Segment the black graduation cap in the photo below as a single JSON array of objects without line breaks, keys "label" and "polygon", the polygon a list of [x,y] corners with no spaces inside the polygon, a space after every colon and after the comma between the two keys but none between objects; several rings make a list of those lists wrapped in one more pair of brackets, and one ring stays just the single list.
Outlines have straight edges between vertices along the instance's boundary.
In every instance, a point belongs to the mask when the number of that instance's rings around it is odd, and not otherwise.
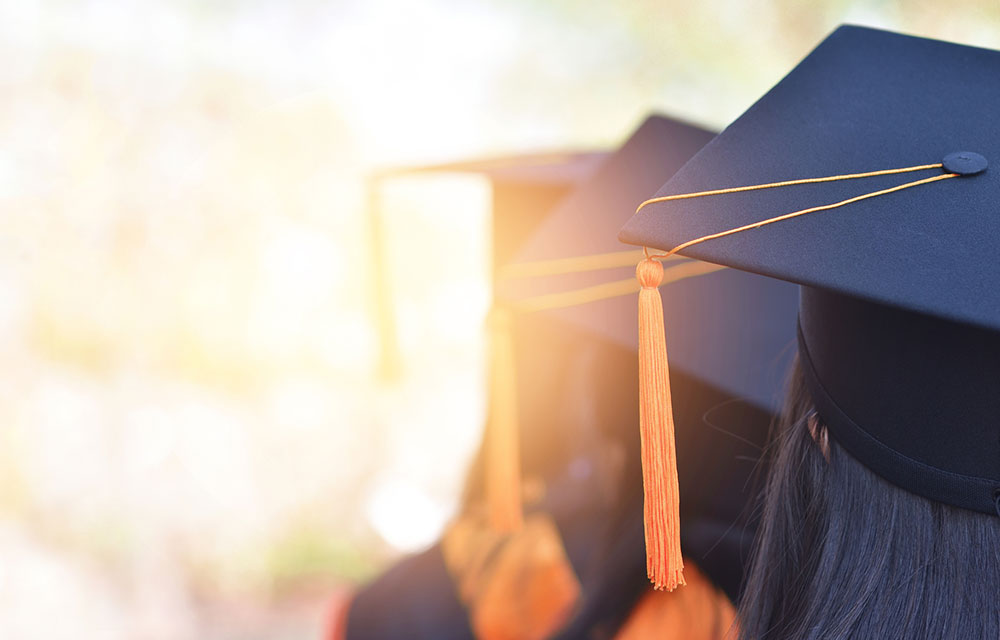
[{"label": "black graduation cap", "polygon": [[[834,32],[784,79],[688,163],[621,230],[623,241],[667,251],[694,240],[680,254],[801,285],[798,347],[810,393],[832,436],[857,459],[893,484],[935,501],[1000,516],[1000,209],[1000,173],[987,165],[1000,157],[1000,52],[845,25]],[[666,196],[720,190],[728,192],[663,201]],[[734,190],[755,185],[769,188]]]},{"label": "black graduation cap", "polygon": [[[676,260],[667,265],[668,273],[676,269],[691,275],[661,287],[671,350],[671,378],[678,418],[677,429],[685,550],[735,600],[753,528],[746,515],[753,491],[751,479],[793,350],[798,293],[794,285],[732,269],[702,270],[696,261]],[[642,252],[627,251],[614,235],[639,202],[715,136],[712,132],[662,116],[650,116],[595,173],[541,223],[507,269],[501,269],[497,297],[512,302],[585,289],[622,279],[632,287],[623,295],[524,314],[528,320],[541,316],[563,333],[574,330],[581,336],[569,346],[579,350],[581,341],[601,346],[600,384],[589,398],[570,397],[561,403],[616,407],[605,414],[615,430],[628,431],[631,455],[638,456],[638,429],[635,266]],[[575,553],[575,541],[607,524],[602,520],[570,513],[560,519],[559,505],[552,508],[585,590],[595,594],[615,583],[615,573],[604,561],[592,572],[593,542],[581,545],[581,553]],[[614,551],[621,581],[601,596],[606,606],[629,593],[644,586],[642,539],[642,492],[635,486],[635,495],[618,498],[633,510],[625,520],[638,529],[621,536],[629,548]],[[618,266],[581,271],[569,263],[595,258]],[[569,358],[553,349],[553,337],[542,356],[565,364]],[[552,274],[536,272],[530,266],[553,264]],[[571,266],[560,270],[561,259]]]},{"label": "black graduation cap", "polygon": [[[794,322],[786,313],[797,306],[797,290],[788,284],[730,269],[701,274],[690,265],[667,263],[665,267],[697,274],[662,287],[672,367],[737,398],[769,411],[779,407],[785,370],[790,362],[795,333]],[[513,260],[512,273],[523,263],[610,254],[627,249],[615,238],[618,230],[634,209],[637,201],[655,189],[716,136],[711,131],[655,114],[644,121],[624,145],[601,165],[590,180],[580,186],[541,223]],[[499,294],[513,299],[579,289],[618,279],[627,280],[633,289],[631,295],[596,300],[588,304],[554,308],[547,313],[633,352],[637,342],[635,264],[642,258],[639,252],[622,260],[623,266],[542,277],[514,278],[499,285]]]}]

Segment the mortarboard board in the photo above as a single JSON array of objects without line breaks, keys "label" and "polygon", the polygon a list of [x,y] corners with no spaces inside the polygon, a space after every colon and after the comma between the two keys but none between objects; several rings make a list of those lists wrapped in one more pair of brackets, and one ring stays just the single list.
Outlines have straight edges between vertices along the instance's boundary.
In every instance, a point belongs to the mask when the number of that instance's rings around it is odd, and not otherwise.
[{"label": "mortarboard board", "polygon": [[777,85],[682,168],[621,230],[621,240],[800,284],[798,343],[808,389],[831,434],[850,454],[891,483],[934,501],[1000,516],[1000,343],[1000,174],[985,168],[1000,155],[1000,113],[994,107],[1000,100],[1000,53],[847,25],[834,32]]}]

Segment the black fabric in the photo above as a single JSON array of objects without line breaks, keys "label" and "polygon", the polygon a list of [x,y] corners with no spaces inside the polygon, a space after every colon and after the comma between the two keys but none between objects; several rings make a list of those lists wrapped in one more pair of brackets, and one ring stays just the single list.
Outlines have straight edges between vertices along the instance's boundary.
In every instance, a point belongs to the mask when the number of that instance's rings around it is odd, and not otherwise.
[{"label": "black fabric", "polygon": [[936,501],[989,514],[995,514],[995,492],[1000,490],[1000,333],[909,312],[813,288],[803,286],[800,313],[799,350],[809,391],[833,437],[862,463],[895,485]]},{"label": "black fabric", "polygon": [[681,542],[686,559],[695,561],[700,570],[711,579],[713,584],[724,592],[733,603],[737,603],[743,591],[746,574],[745,570],[751,558],[757,523],[749,524],[695,516],[682,518]]},{"label": "black fabric", "polygon": [[624,623],[642,596],[650,587],[646,572],[642,504],[629,500],[629,508],[625,510],[625,517],[610,521],[590,522],[590,526],[597,525],[604,536],[600,544],[590,548],[578,574],[583,590],[579,609],[567,626],[555,636],[553,640],[576,640],[582,638],[601,640],[610,640]]},{"label": "black fabric", "polygon": [[[672,370],[671,385],[674,393],[681,513],[681,539],[684,556],[695,563],[735,603],[739,597],[757,523],[755,507],[758,488],[755,475],[763,472],[761,456],[772,416],[751,403],[737,399],[686,374]],[[629,357],[629,375],[619,376],[623,369],[614,367],[614,379],[627,379],[631,410],[623,416],[629,438],[627,453],[636,459],[626,465],[628,473],[620,492],[622,497],[613,510],[596,498],[601,489],[588,482],[592,479],[564,477],[552,483],[541,508],[553,515],[584,593],[582,605],[569,630],[593,625],[615,630],[628,614],[638,597],[651,587],[646,576],[643,524],[642,481],[638,458],[640,453],[636,409],[636,365],[634,357]]]},{"label": "black fabric", "polygon": [[348,612],[346,640],[398,640],[402,638],[417,640],[474,640],[466,611],[459,601],[453,584],[446,568],[440,545],[436,545],[425,551],[402,560],[356,594]]},{"label": "black fabric", "polygon": [[710,579],[734,601],[738,601],[757,524],[755,508],[758,494],[757,473],[763,471],[761,459],[772,416],[749,402],[735,398],[694,378],[670,372],[676,424],[676,439],[680,497],[682,550],[686,558],[695,562]]}]

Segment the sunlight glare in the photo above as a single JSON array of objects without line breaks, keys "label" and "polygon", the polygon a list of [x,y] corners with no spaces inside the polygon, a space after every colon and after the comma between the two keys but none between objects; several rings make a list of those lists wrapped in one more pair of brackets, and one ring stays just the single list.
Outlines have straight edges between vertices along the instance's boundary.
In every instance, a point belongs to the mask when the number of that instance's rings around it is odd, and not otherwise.
[{"label": "sunlight glare", "polygon": [[378,483],[367,501],[366,510],[370,522],[380,536],[389,544],[396,549],[403,552],[412,552],[431,544],[441,531],[448,515],[447,510],[431,499],[427,494],[411,484],[398,479],[389,479]]}]

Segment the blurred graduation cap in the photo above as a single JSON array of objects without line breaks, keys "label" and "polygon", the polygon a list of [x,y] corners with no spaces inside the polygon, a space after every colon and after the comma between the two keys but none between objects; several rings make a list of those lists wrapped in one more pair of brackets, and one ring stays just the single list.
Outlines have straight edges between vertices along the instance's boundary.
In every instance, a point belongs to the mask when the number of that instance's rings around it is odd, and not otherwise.
[{"label": "blurred graduation cap", "polygon": [[382,186],[387,180],[408,176],[444,174],[468,174],[484,176],[491,186],[492,242],[494,268],[505,263],[548,212],[572,189],[588,177],[600,163],[606,153],[598,151],[573,151],[509,155],[419,166],[384,169],[372,175],[368,181],[368,215],[373,256],[372,270],[374,281],[376,322],[379,329],[380,359],[379,371],[382,379],[393,380],[399,375],[399,359],[394,317],[385,269],[382,212],[379,197]]},{"label": "blurred graduation cap", "polygon": [[893,484],[930,499],[965,509],[1000,515],[1000,260],[1000,173],[987,165],[1000,157],[1000,52],[845,25],[834,32],[788,75],[680,170],[620,231],[623,241],[802,285],[798,316],[798,352],[812,400],[831,434],[851,455]]},{"label": "blurred graduation cap", "polygon": [[[772,279],[679,258],[666,263],[662,310],[667,320],[671,350],[670,376],[677,414],[678,464],[682,478],[680,504],[685,514],[685,554],[696,559],[712,580],[735,599],[741,582],[743,561],[754,533],[746,512],[752,494],[750,481],[781,391],[795,338],[794,312],[798,299],[796,287]],[[615,235],[637,204],[715,136],[708,131],[656,115],[646,120],[620,150],[607,159],[588,182],[575,191],[541,223],[510,266],[500,270],[498,297],[508,300],[515,316],[555,318],[561,325],[580,328],[593,341],[612,346],[621,355],[603,360],[599,402],[619,407],[621,427],[638,431],[636,301],[639,289],[634,276],[635,264],[642,259],[642,251],[625,251]],[[641,576],[644,557],[634,537],[625,537],[631,544],[616,561]],[[571,524],[562,528],[569,550],[578,534]],[[633,519],[642,533],[641,506]],[[611,600],[622,595],[620,588],[603,595]],[[612,573],[602,567],[602,580]],[[578,567],[578,573],[585,576],[587,567]]]},{"label": "blurred graduation cap", "polygon": [[382,176],[456,173],[481,175],[490,181],[492,194],[492,239],[494,263],[499,266],[507,263],[523,242],[561,199],[591,176],[609,152],[600,151],[574,151],[570,152],[546,152],[500,156],[431,165],[384,172]]},{"label": "blurred graduation cap", "polygon": [[[500,269],[499,293],[516,303],[526,297],[543,296],[538,307],[553,303],[545,312],[633,352],[637,342],[635,263],[642,259],[641,251],[627,253],[616,234],[640,200],[662,184],[663,176],[673,175],[687,160],[715,136],[712,132],[664,117],[652,115],[597,172],[539,224],[509,267]],[[769,411],[778,407],[788,358],[783,354],[794,341],[794,321],[789,321],[783,312],[795,308],[797,293],[793,286],[733,270],[707,268],[693,261],[678,259],[666,265],[668,276],[673,271],[681,277],[664,289],[664,312],[670,328],[671,362],[677,369],[737,398]],[[574,305],[572,295],[563,298],[563,292],[575,292],[595,287],[595,300]],[[619,286],[624,295],[603,297],[606,285]],[[582,262],[592,262],[594,268],[580,269]]]},{"label": "blurred graduation cap", "polygon": [[[740,584],[742,559],[736,549],[743,549],[750,539],[739,518],[747,502],[747,480],[764,438],[778,381],[762,382],[767,367],[757,367],[757,375],[729,377],[704,359],[713,339],[729,340],[742,322],[731,312],[739,310],[745,322],[772,337],[746,358],[748,362],[783,357],[781,351],[794,339],[794,319],[772,325],[764,320],[788,317],[796,301],[794,287],[730,270],[692,269],[677,261],[688,274],[665,289],[668,301],[678,305],[667,313],[685,328],[677,346],[692,357],[672,372],[685,425],[679,436],[685,452],[683,474],[690,474],[685,506],[701,516],[686,524],[692,552],[712,579],[734,600]],[[652,116],[642,123],[621,149],[606,157],[585,183],[536,223],[533,235],[523,242],[512,263],[499,269],[497,292],[500,299],[539,299],[626,275],[637,256],[614,241],[614,234],[640,199],[659,185],[715,135],[711,132],[661,116]],[[540,378],[564,376],[568,352],[586,343],[599,345],[600,398],[577,398],[572,387],[556,398],[546,384],[518,385],[546,389],[535,397],[518,396],[514,410],[524,418],[544,411],[543,404],[565,412],[568,404],[597,401],[604,409],[601,418],[635,434],[636,422],[635,285],[611,299],[598,298],[573,308],[556,307],[512,315],[517,328],[516,369],[546,366]],[[574,572],[582,578],[583,602],[569,625],[558,634],[558,638],[574,638],[619,625],[644,590],[641,503],[628,504],[621,522],[573,479],[557,478],[549,482],[543,501],[534,507],[552,513]],[[412,637],[472,637],[469,623],[448,584],[440,545],[404,562],[358,595],[352,607],[353,628],[387,638],[407,627]],[[746,460],[709,475],[699,472],[711,462],[742,457]],[[581,256],[592,261],[606,265],[599,273],[581,272],[573,266]],[[700,427],[705,413],[712,411],[711,424],[724,425],[728,433]],[[399,597],[404,607],[385,617],[385,600]],[[439,612],[428,620],[420,611]],[[413,589],[421,582],[437,588]],[[696,340],[702,349],[685,343]]]}]

